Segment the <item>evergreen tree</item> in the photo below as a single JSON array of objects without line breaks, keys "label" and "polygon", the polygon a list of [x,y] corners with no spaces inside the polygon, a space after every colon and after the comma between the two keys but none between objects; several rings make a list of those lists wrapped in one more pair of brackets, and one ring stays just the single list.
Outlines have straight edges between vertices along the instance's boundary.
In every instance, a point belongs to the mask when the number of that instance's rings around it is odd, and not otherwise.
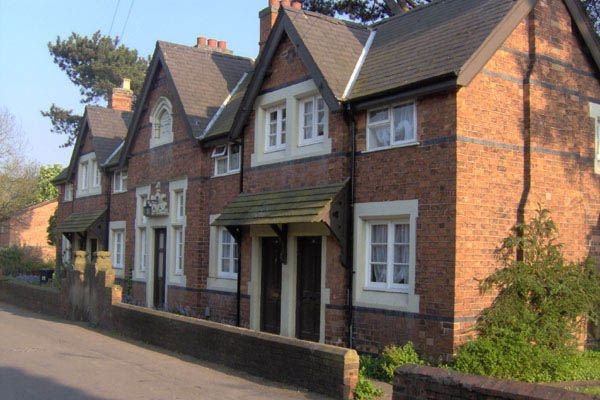
[{"label": "evergreen tree", "polygon": [[[140,92],[150,58],[139,57],[137,51],[120,44],[118,37],[114,38],[104,35],[97,31],[91,37],[83,36],[73,33],[66,39],[57,38],[55,42],[48,43],[48,48],[55,64],[66,73],[70,80],[79,88],[83,104],[96,104],[102,100],[108,100],[113,88],[119,86],[124,78],[131,79],[132,89],[136,95]],[[42,115],[50,118],[53,132],[66,135],[67,139],[62,147],[68,147],[74,143],[79,127],[81,116],[77,115],[72,111],[53,104],[47,111],[42,111]]]}]

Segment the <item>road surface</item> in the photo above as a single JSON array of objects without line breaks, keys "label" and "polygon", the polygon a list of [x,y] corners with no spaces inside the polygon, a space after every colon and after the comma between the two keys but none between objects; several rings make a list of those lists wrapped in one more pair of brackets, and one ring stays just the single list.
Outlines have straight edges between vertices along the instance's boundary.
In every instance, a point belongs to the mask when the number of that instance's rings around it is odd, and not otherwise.
[{"label": "road surface", "polygon": [[124,340],[90,329],[84,324],[76,324],[35,314],[0,302],[0,399],[5,400],[18,400],[125,399],[129,400],[144,399],[219,399],[326,399],[322,396],[305,392],[257,378],[229,369],[134,342]]}]

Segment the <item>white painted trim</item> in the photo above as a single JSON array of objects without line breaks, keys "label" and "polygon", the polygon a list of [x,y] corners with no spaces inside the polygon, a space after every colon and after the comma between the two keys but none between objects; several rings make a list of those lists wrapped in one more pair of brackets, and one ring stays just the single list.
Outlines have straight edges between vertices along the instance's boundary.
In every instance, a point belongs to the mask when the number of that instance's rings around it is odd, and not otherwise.
[{"label": "white painted trim", "polygon": [[600,174],[600,104],[593,103],[589,102],[590,111],[590,115],[594,120],[594,141],[594,171],[596,174]]},{"label": "white painted trim", "polygon": [[101,166],[104,167],[109,164],[112,159],[121,149],[124,145],[125,141],[123,139],[119,145],[111,154]]},{"label": "white painted trim", "polygon": [[[419,312],[419,297],[415,292],[416,268],[416,242],[417,234],[416,229],[418,214],[418,200],[404,200],[355,204],[355,212],[354,227],[355,231],[354,246],[355,271],[354,278],[354,292],[353,299],[356,306],[372,308],[413,312]],[[409,272],[409,280],[408,289],[405,293],[396,291],[378,289],[374,290],[367,286],[367,258],[368,234],[367,230],[370,222],[379,220],[384,221],[402,219],[407,219],[410,225]]]},{"label": "white painted trim", "polygon": [[218,237],[220,230],[218,226],[212,226],[212,223],[221,215],[219,214],[209,215],[210,226],[209,253],[209,272],[207,280],[207,288],[209,289],[237,293],[237,279],[224,278],[219,276],[218,265],[219,261],[218,259],[219,251],[218,247],[219,241]]},{"label": "white painted trim", "polygon": [[224,101],[209,123],[200,137],[204,137],[212,127],[218,119],[227,105],[230,101],[232,97],[238,90],[241,84],[244,80],[247,77],[248,73],[244,73],[233,89]]},{"label": "white painted trim", "polygon": [[[313,80],[308,80],[303,82],[270,92],[258,97],[255,103],[255,117],[254,148],[251,157],[251,167],[315,156],[330,154],[332,150],[332,140],[327,133],[323,139],[318,142],[299,146],[299,104],[302,99],[319,94],[319,90]],[[285,104],[287,112],[286,119],[286,146],[279,149],[266,151],[266,112],[270,107]],[[328,126],[330,119],[328,114],[327,118]],[[329,132],[329,126],[326,131]]]},{"label": "white painted trim", "polygon": [[[126,256],[125,258],[126,250],[126,221],[111,221],[109,224],[109,250],[111,253],[111,263],[115,272],[115,276],[120,278],[124,278],[124,271]],[[115,231],[121,231],[123,234],[122,253],[123,261],[123,265],[119,266],[115,265],[115,259],[116,255],[114,254],[115,240]]]},{"label": "white painted trim", "polygon": [[345,100],[350,96],[353,88],[355,84],[369,52],[377,31],[373,29],[370,34],[358,60],[356,64],[352,74],[342,95],[342,99]]},{"label": "white painted trim", "polygon": [[[95,152],[90,152],[80,157],[78,162],[77,177],[77,187],[75,195],[75,198],[79,198],[101,194],[102,192],[102,177],[100,171],[98,173],[100,174],[100,178],[98,186],[94,186],[94,174],[92,166],[95,162],[97,166],[97,160]],[[85,189],[81,189],[82,176],[81,173],[81,167],[83,163],[87,163],[87,169],[85,178],[87,186]]]},{"label": "white painted trim", "polygon": [[[174,139],[173,122],[173,116],[172,105],[168,98],[162,96],[158,100],[149,116],[149,121],[151,125],[151,131],[149,143],[149,148],[157,147],[165,144],[172,143]],[[161,122],[157,120],[159,115],[163,110],[163,109],[167,110],[171,119],[170,131],[163,134],[158,138],[155,138],[155,134],[156,124]]]}]

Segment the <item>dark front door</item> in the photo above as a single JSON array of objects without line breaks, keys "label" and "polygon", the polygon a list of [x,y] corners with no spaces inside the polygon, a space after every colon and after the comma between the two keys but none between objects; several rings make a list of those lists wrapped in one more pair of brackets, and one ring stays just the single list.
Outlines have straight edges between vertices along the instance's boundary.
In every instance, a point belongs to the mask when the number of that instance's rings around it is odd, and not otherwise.
[{"label": "dark front door", "polygon": [[298,237],[298,260],[297,264],[298,268],[297,291],[296,325],[297,337],[304,340],[319,341],[320,332],[321,290],[321,237]]},{"label": "dark front door", "polygon": [[155,229],[155,240],[154,263],[154,307],[158,309],[163,309],[165,304],[166,262],[166,228],[161,228],[159,229]]},{"label": "dark front door", "polygon": [[261,280],[262,284],[261,293],[261,330],[267,332],[278,334],[280,333],[281,297],[282,264],[281,259],[281,241],[277,238],[262,238],[262,275]]},{"label": "dark front door", "polygon": [[90,239],[90,259],[92,263],[95,263],[97,257],[98,245],[98,240],[96,239]]}]

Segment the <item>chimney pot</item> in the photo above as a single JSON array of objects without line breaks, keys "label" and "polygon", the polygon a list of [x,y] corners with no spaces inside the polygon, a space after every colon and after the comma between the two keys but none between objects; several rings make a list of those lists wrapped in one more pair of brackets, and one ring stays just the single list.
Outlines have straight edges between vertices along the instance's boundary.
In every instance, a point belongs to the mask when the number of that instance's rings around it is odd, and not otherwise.
[{"label": "chimney pot", "polygon": [[127,78],[124,78],[122,84],[122,89],[129,90],[131,90],[131,80]]},{"label": "chimney pot", "polygon": [[197,38],[197,43],[196,47],[200,47],[208,45],[207,44],[207,38],[202,36],[198,37]]},{"label": "chimney pot", "polygon": [[215,39],[208,39],[208,46],[211,47],[217,47],[217,40]]},{"label": "chimney pot", "polygon": [[227,42],[225,41],[218,41],[218,48],[223,49],[227,49]]},{"label": "chimney pot", "polygon": [[303,2],[295,0],[297,1],[292,1],[291,5],[292,5],[293,8],[297,10],[301,10],[302,8],[302,3]]}]

